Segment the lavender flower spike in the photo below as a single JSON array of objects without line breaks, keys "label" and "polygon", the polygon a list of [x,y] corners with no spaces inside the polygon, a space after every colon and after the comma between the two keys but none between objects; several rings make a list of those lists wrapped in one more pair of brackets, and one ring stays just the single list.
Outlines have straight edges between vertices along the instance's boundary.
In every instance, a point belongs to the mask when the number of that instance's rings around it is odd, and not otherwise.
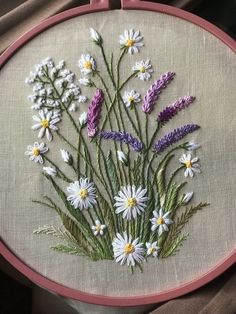
[{"label": "lavender flower spike", "polygon": [[154,148],[157,153],[161,153],[166,149],[173,144],[177,142],[187,135],[187,134],[191,133],[200,128],[200,126],[196,124],[188,124],[176,129],[175,129],[171,132],[167,134],[159,140],[154,144]]},{"label": "lavender flower spike", "polygon": [[170,105],[165,108],[164,110],[159,113],[157,121],[158,121],[163,124],[164,124],[167,122],[176,115],[178,114],[178,112],[188,107],[195,99],[195,97],[191,96],[185,96],[180,98]]},{"label": "lavender flower spike", "polygon": [[97,89],[94,96],[93,97],[88,109],[87,122],[87,126],[88,136],[90,137],[94,137],[96,134],[98,130],[98,125],[101,113],[103,100],[104,100],[104,95],[102,90],[98,89]]},{"label": "lavender flower spike", "polygon": [[156,100],[157,102],[158,96],[161,92],[173,78],[175,74],[174,72],[168,72],[164,74],[159,78],[159,79],[154,82],[148,90],[144,98],[144,100],[142,106],[142,110],[146,113],[150,114],[154,107]]},{"label": "lavender flower spike", "polygon": [[139,141],[139,140],[135,138],[130,134],[125,132],[109,131],[101,131],[99,135],[101,136],[99,137],[106,139],[110,139],[124,143],[130,145],[133,149],[134,151],[139,152],[143,149],[143,143]]}]

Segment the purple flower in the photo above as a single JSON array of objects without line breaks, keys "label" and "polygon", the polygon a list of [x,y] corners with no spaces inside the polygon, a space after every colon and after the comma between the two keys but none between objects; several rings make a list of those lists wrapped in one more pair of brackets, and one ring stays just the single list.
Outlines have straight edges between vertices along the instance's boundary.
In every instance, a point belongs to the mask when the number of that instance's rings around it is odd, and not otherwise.
[{"label": "purple flower", "polygon": [[170,146],[180,140],[188,134],[191,133],[200,128],[200,126],[195,124],[188,124],[174,130],[167,134],[159,140],[154,144],[154,148],[157,153],[161,153]]},{"label": "purple flower", "polygon": [[132,147],[134,151],[140,152],[143,148],[143,143],[139,141],[139,140],[135,138],[130,134],[125,132],[109,131],[101,131],[99,135],[100,135],[101,138],[107,139],[111,139],[117,141],[119,141],[123,143],[128,144]]},{"label": "purple flower", "polygon": [[157,120],[163,124],[164,124],[167,122],[176,115],[178,114],[178,112],[188,107],[195,99],[195,97],[191,96],[185,96],[180,98],[170,105],[165,108],[164,110],[159,113],[158,118]]},{"label": "purple flower", "polygon": [[173,78],[175,74],[174,72],[168,72],[164,74],[160,77],[160,78],[153,83],[153,84],[148,90],[144,98],[144,100],[142,106],[142,110],[146,113],[150,114],[154,107],[156,100],[157,102],[158,96],[161,92]]},{"label": "purple flower", "polygon": [[98,125],[100,117],[102,106],[102,105],[104,98],[103,90],[97,89],[94,96],[93,97],[88,109],[87,124],[88,137],[94,137],[96,134],[98,129]]}]

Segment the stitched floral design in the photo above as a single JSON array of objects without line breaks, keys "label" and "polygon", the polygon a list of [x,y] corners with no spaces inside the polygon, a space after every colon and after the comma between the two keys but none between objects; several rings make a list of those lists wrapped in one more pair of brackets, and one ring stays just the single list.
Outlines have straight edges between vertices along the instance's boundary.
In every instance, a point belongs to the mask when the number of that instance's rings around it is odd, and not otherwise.
[{"label": "stitched floral design", "polygon": [[[25,81],[32,86],[33,94],[28,97],[32,103],[31,108],[37,113],[32,116],[35,123],[31,129],[38,131],[38,138],[47,138],[50,147],[38,142],[28,146],[25,154],[41,168],[40,172],[57,193],[57,198],[45,195],[43,200],[33,200],[38,204],[54,210],[61,219],[63,227],[47,226],[40,227],[33,233],[52,235],[61,239],[61,243],[52,247],[55,251],[85,256],[95,261],[101,259],[112,259],[120,265],[127,265],[133,271],[136,266],[142,270],[142,262],[149,258],[162,258],[176,254],[188,236],[182,230],[194,213],[209,204],[205,203],[189,205],[193,199],[194,193],[181,191],[188,181],[178,183],[176,174],[182,174],[183,178],[192,177],[201,170],[195,152],[201,146],[193,141],[180,142],[201,127],[191,121],[186,125],[177,127],[162,137],[158,135],[160,130],[170,123],[180,111],[188,110],[195,97],[189,95],[180,97],[169,105],[161,104],[160,95],[174,79],[175,72],[167,71],[155,80],[153,67],[150,60],[143,60],[130,67],[130,75],[125,78],[121,77],[121,68],[123,60],[128,54],[142,53],[144,42],[140,30],[125,30],[119,39],[120,51],[115,64],[115,53],[107,57],[102,37],[96,29],[90,28],[91,45],[95,44],[102,57],[97,59],[83,51],[77,65],[82,75],[78,81],[83,88],[91,89],[94,95],[87,106],[87,97],[81,94],[80,87],[75,84],[75,74],[66,68],[64,59],[57,64],[49,57],[38,64]],[[142,81],[144,91],[142,96],[134,87],[136,77]],[[65,119],[75,135],[69,137],[68,128],[63,127]],[[55,151],[54,139],[61,143],[60,151]],[[101,62],[105,65],[106,77],[101,70]],[[150,120],[157,124],[154,129],[150,128]],[[170,175],[168,169],[173,168],[176,163],[176,168]],[[56,153],[57,157],[58,162],[53,160]]]}]

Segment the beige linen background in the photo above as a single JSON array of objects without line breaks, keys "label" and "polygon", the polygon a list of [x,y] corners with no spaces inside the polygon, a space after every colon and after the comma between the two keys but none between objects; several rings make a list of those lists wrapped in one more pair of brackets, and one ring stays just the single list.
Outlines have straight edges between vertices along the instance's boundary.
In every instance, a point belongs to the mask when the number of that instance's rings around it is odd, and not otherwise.
[{"label": "beige linen background", "polygon": [[[49,278],[64,285],[87,292],[115,296],[139,295],[154,293],[169,288],[173,288],[204,273],[225,257],[235,246],[235,207],[234,186],[236,170],[235,159],[236,155],[235,136],[236,127],[235,114],[235,103],[236,95],[234,78],[236,63],[234,53],[221,42],[209,33],[190,23],[164,14],[136,11],[115,11],[78,17],[62,23],[46,31],[38,36],[17,52],[14,56],[3,68],[0,75],[1,96],[1,109],[0,114],[2,143],[0,155],[1,191],[1,236],[15,253],[34,269]],[[34,142],[38,136],[30,128],[32,124],[30,104],[26,98],[33,91],[23,83],[35,63],[48,56],[57,61],[65,59],[68,67],[80,77],[77,63],[81,54],[87,52],[95,56],[99,66],[103,70],[101,57],[89,37],[89,27],[93,27],[101,33],[108,53],[113,50],[117,58],[119,51],[118,36],[126,29],[132,28],[139,29],[144,37],[145,46],[138,55],[128,56],[122,64],[122,78],[126,77],[135,61],[150,58],[155,70],[152,81],[168,70],[175,71],[177,75],[171,84],[160,97],[157,107],[158,111],[166,105],[183,95],[195,95],[197,99],[190,109],[181,114],[162,130],[162,134],[184,123],[194,122],[201,125],[201,130],[189,137],[202,144],[202,149],[198,152],[203,170],[202,174],[189,181],[187,188],[195,192],[194,202],[206,201],[212,203],[209,207],[198,213],[191,221],[185,230],[191,234],[177,255],[163,260],[150,259],[144,266],[144,274],[137,272],[132,276],[125,267],[121,267],[111,261],[90,262],[85,258],[56,253],[48,248],[57,242],[57,239],[33,235],[32,231],[40,225],[60,224],[56,214],[46,208],[34,205],[30,199],[38,199],[45,193],[53,193],[40,174],[40,167],[28,161],[24,154],[27,145]],[[133,79],[128,88],[134,88],[144,94],[150,84]],[[56,159],[60,160],[58,149],[61,145],[56,136],[50,147]],[[82,93],[91,96],[91,90],[82,87]],[[62,129],[67,130],[68,136],[73,135],[62,122]],[[150,129],[154,128],[155,120],[150,125]],[[85,104],[79,112],[83,111]]]}]

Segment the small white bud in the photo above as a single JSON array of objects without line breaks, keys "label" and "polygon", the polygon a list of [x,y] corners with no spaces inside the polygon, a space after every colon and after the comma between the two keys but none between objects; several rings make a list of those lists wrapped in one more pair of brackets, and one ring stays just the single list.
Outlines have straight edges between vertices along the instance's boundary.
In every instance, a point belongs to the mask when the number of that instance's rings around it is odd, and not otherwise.
[{"label": "small white bud", "polygon": [[94,86],[93,85],[92,81],[88,78],[81,78],[83,79],[79,79],[79,83],[82,85],[92,87],[90,86]]},{"label": "small white bud", "polygon": [[118,160],[126,165],[127,165],[127,157],[123,152],[118,150],[117,152],[118,158]]},{"label": "small white bud", "polygon": [[51,167],[43,167],[43,171],[50,176],[55,177],[57,173],[55,169]]},{"label": "small white bud", "polygon": [[87,112],[83,112],[79,117],[79,122],[81,126],[84,126],[87,122]]},{"label": "small white bud", "polygon": [[63,149],[60,149],[62,160],[63,158],[63,161],[69,164],[72,164],[72,157],[69,152]]},{"label": "small white bud", "polygon": [[90,33],[91,37],[96,44],[100,45],[102,44],[102,40],[101,36],[95,29],[91,28],[90,29]]},{"label": "small white bud", "polygon": [[192,198],[193,196],[193,192],[189,192],[185,194],[182,201],[183,204],[188,204]]},{"label": "small white bud", "polygon": [[189,142],[188,142],[186,146],[187,150],[192,151],[196,150],[202,146],[198,144],[191,141]]}]

